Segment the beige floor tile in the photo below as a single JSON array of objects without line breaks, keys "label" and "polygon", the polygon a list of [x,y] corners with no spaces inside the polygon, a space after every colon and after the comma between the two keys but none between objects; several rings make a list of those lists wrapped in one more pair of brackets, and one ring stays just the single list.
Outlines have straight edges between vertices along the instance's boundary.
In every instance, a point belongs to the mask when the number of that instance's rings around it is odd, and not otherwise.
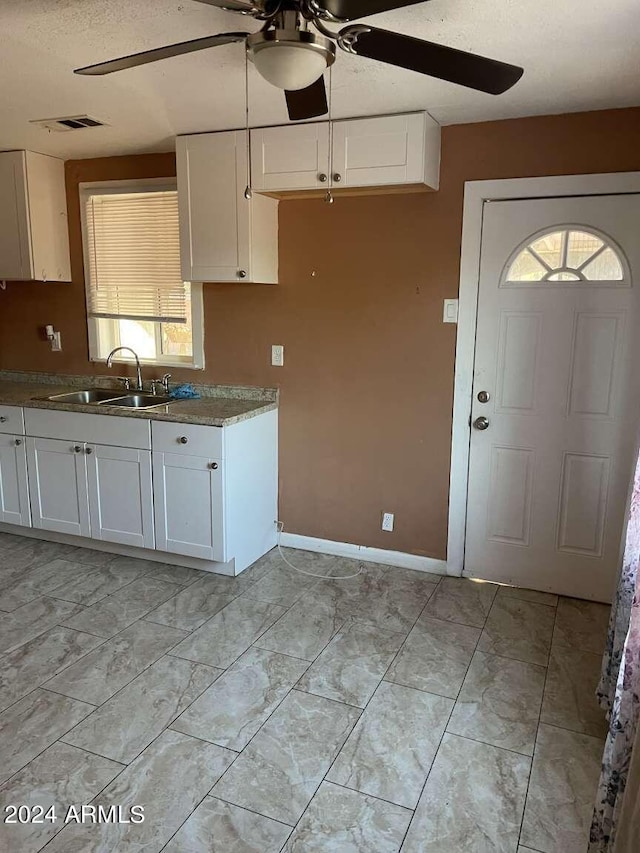
[{"label": "beige floor tile", "polygon": [[292,827],[211,797],[206,797],[170,842],[164,849],[163,853],[240,853],[280,853],[283,844],[291,832]]},{"label": "beige floor tile", "polygon": [[558,595],[540,591],[507,586],[500,586],[497,595],[501,598],[505,597],[518,599],[535,603],[556,607],[558,603]]},{"label": "beige floor tile", "polygon": [[32,807],[41,807],[46,811],[53,807],[57,821],[30,822],[11,824],[0,822],[0,849],[5,853],[34,853],[39,850],[62,828],[65,815],[69,806],[79,806],[90,801],[123,769],[123,765],[89,753],[83,750],[59,742],[54,744],[15,775],[0,788],[0,813],[6,817],[6,806],[10,804]]},{"label": "beige floor tile", "polygon": [[359,711],[353,707],[298,691],[292,691],[264,725],[212,791],[212,795],[226,801],[257,812],[292,826],[296,824],[360,715]]},{"label": "beige floor tile", "polygon": [[436,591],[427,604],[424,612],[427,616],[481,628],[484,624],[498,587],[492,583],[476,582],[468,579],[448,577],[442,579]]},{"label": "beige floor tile", "polygon": [[548,676],[543,701],[541,717],[542,722],[598,737],[605,737],[608,729],[604,711],[600,707],[596,698],[596,690],[600,677],[602,657],[596,654],[554,644],[551,651]]},{"label": "beige floor tile", "polygon": [[404,645],[386,675],[385,680],[455,699],[460,689],[480,635],[480,629],[444,621],[427,618],[422,616],[411,631]]},{"label": "beige floor tile", "polygon": [[606,642],[609,618],[611,608],[607,605],[565,597],[561,597],[559,602],[552,643],[594,653],[602,656]]},{"label": "beige floor tile", "polygon": [[349,622],[339,632],[301,678],[297,688],[302,690],[363,708],[371,697],[405,638],[404,634],[386,631],[367,624]]},{"label": "beige floor tile", "polygon": [[327,776],[327,780],[414,810],[433,761],[453,706],[453,700],[400,685],[384,682],[380,685],[338,756]]},{"label": "beige floor tile", "polygon": [[173,729],[234,750],[241,751],[288,693],[307,668],[308,662],[261,649],[251,648],[194,702],[172,725]]},{"label": "beige floor tile", "polygon": [[531,760],[523,755],[449,734],[445,734],[402,848],[402,853],[449,853],[467,851],[475,853],[513,853],[517,845],[530,768]]},{"label": "beige floor tile", "polygon": [[532,756],[533,752],[546,674],[545,668],[536,665],[492,655],[476,652],[470,666],[447,728],[449,732]]},{"label": "beige floor tile", "polygon": [[373,853],[397,853],[411,816],[411,811],[384,801],[328,783],[323,782],[284,848],[283,853]]},{"label": "beige floor tile", "polygon": [[520,600],[515,598],[498,596],[493,604],[478,645],[480,651],[495,654],[545,666],[547,665],[555,616],[555,609],[544,605]]},{"label": "beige floor tile", "polygon": [[604,742],[599,739],[542,724],[539,730],[520,841],[526,846],[543,853],[585,853],[587,846],[601,764]]}]

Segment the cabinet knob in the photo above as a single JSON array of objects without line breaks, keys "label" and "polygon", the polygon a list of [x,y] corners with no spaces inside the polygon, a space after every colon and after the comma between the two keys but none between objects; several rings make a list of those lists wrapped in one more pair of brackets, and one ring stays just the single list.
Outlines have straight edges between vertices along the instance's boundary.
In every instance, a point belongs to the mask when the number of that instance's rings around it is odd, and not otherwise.
[{"label": "cabinet knob", "polygon": [[238,271],[238,277],[241,279],[243,279],[247,277],[247,273],[246,271],[241,269],[241,270]]},{"label": "cabinet knob", "polygon": [[91,447],[87,447],[85,451],[85,452],[87,455],[91,455],[93,453],[93,449]]},{"label": "cabinet knob", "polygon": [[320,173],[318,176],[318,180],[323,183],[325,183],[326,182],[328,178],[327,174],[324,173]]},{"label": "cabinet knob", "polygon": [[342,181],[342,177],[340,173],[335,173],[333,176],[333,180],[335,183],[339,183]]},{"label": "cabinet knob", "polygon": [[78,453],[82,452],[82,448],[83,449],[81,445],[75,445],[72,449],[73,452]]},{"label": "cabinet knob", "polygon": [[216,470],[219,468],[219,464],[216,462],[213,462],[209,463],[209,468],[212,470]]},{"label": "cabinet knob", "polygon": [[0,423],[5,423],[7,421],[7,417],[3,416],[1,417],[0,418]]},{"label": "cabinet knob", "polygon": [[189,440],[187,436],[181,436],[178,440],[180,444],[187,445]]},{"label": "cabinet knob", "polygon": [[17,446],[21,446],[22,444],[22,439],[17,439],[19,438],[15,439],[15,445]]}]

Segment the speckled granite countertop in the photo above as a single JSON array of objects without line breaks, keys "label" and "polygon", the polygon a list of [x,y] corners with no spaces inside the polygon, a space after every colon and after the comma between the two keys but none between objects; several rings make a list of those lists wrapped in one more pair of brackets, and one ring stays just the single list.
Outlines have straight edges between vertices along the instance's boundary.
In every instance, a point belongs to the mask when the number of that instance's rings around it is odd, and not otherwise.
[{"label": "speckled granite countertop", "polygon": [[[112,388],[114,384],[103,377],[70,377],[33,374],[33,382],[29,374],[0,371],[0,405],[8,405],[113,416],[196,424],[223,427],[278,408],[277,389],[247,388],[228,386],[196,386],[203,398],[196,400],[183,400],[145,410],[138,410],[92,404],[82,405],[42,399],[55,394],[61,394],[84,388]],[[122,396],[126,393],[121,388],[114,390],[114,396]]]}]

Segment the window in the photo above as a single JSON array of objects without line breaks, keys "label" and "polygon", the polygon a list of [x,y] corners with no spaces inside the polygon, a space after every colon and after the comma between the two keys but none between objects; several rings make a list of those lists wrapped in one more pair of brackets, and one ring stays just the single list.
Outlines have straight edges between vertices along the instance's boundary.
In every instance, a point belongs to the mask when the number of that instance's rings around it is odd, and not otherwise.
[{"label": "window", "polygon": [[[175,183],[143,181],[135,184],[120,182],[81,185],[80,194],[82,219],[90,360],[103,361],[115,347],[123,346],[132,348],[145,364],[204,368],[202,285],[183,282],[181,277],[177,194]],[[134,360],[121,353],[122,361]]]},{"label": "window", "polygon": [[625,277],[620,253],[603,236],[584,229],[554,230],[537,236],[516,254],[508,268],[506,283],[537,282],[622,282]]}]

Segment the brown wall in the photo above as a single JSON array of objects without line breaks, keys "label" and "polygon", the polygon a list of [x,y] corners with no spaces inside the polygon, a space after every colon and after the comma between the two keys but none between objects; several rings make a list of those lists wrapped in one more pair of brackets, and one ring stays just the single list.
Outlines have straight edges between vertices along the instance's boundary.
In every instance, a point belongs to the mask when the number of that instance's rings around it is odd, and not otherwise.
[{"label": "brown wall", "polygon": [[[465,180],[640,170],[640,108],[447,127],[443,131],[442,189],[436,194],[340,199],[331,207],[318,200],[283,201],[280,208],[280,286],[273,287],[232,284],[205,286],[206,381],[281,386],[281,471],[280,516],[290,532],[445,558],[455,327],[442,324],[442,300],[457,295],[463,190]],[[173,155],[146,156],[68,162],[67,172],[73,278],[72,285],[16,283],[0,294],[0,367],[76,373],[96,372],[88,363],[77,182],[174,175]],[[39,327],[52,322],[62,333],[64,352],[53,355],[39,336]],[[270,344],[285,344],[285,368],[270,368]],[[381,511],[396,512],[396,530],[391,534],[380,532]],[[184,370],[183,377],[196,381],[204,376]]]}]

